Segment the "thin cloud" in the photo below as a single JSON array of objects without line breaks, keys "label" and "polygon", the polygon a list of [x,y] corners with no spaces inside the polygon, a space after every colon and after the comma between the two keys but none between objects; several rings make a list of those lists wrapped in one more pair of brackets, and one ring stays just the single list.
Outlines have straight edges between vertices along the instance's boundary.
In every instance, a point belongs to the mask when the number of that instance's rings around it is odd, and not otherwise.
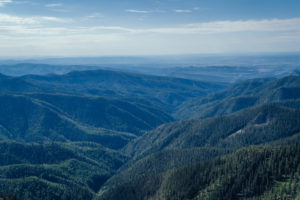
[{"label": "thin cloud", "polygon": [[59,18],[55,17],[47,16],[41,16],[27,17],[23,17],[11,15],[5,14],[0,14],[0,23],[11,24],[25,24],[29,25],[40,24],[44,22],[59,22],[61,23],[68,22],[71,20]]},{"label": "thin cloud", "polygon": [[53,9],[51,10],[56,12],[63,13],[67,13],[72,12],[70,10],[66,9]]},{"label": "thin cloud", "polygon": [[[9,55],[9,48],[12,53],[15,48],[22,48],[27,45],[29,47],[24,49],[24,54],[33,55],[31,46],[34,44],[36,48],[36,54],[43,54],[47,55],[59,53],[63,55],[73,52],[76,48],[78,55],[89,54],[96,52],[106,54],[119,54],[131,52],[132,54],[147,53],[159,53],[170,52],[174,53],[217,52],[264,51],[266,52],[275,50],[282,51],[295,50],[299,51],[300,39],[300,18],[259,20],[231,21],[216,21],[158,28],[148,28],[143,29],[118,26],[89,26],[83,27],[73,26],[48,26],[40,22],[56,21],[56,18],[42,17],[37,18],[33,17],[28,19],[20,18],[11,18],[5,20],[18,22],[7,25],[2,23],[4,17],[0,15],[0,34],[1,39],[0,50]],[[164,50],[160,50],[163,46]],[[34,20],[34,23],[29,20]]]},{"label": "thin cloud", "polygon": [[44,6],[51,8],[57,7],[61,7],[63,5],[60,3],[55,3],[51,4],[47,4]]},{"label": "thin cloud", "polygon": [[289,19],[282,19],[260,20],[256,20],[234,21],[217,21],[201,23],[192,24],[188,24],[179,26],[159,28],[143,29],[132,29],[124,28],[127,32],[134,33],[146,33],[169,34],[173,34],[171,35],[180,34],[212,34],[227,33],[250,32],[291,32],[296,31],[300,32],[300,18],[293,18]]},{"label": "thin cloud", "polygon": [[1,7],[8,3],[12,3],[14,1],[10,0],[0,0],[0,7]]},{"label": "thin cloud", "polygon": [[257,20],[235,21],[217,21],[201,23],[192,24],[188,24],[179,26],[159,28],[143,29],[138,29],[123,27],[115,26],[101,27],[93,28],[99,30],[116,31],[121,32],[119,31],[127,32],[133,34],[153,33],[162,34],[213,34],[224,33],[247,32],[285,32],[300,31],[300,18],[293,18],[291,19],[283,19],[261,20]]},{"label": "thin cloud", "polygon": [[[84,34],[87,33],[94,33],[96,34],[103,31],[113,33],[118,33],[141,34],[147,33],[164,34],[169,34],[173,35],[180,34],[212,34],[246,32],[300,32],[300,18],[293,18],[291,19],[283,19],[261,20],[233,21],[217,21],[201,23],[191,24],[187,24],[179,26],[159,28],[155,28],[143,29],[133,28],[118,26],[102,26],[80,27],[76,27],[64,29],[64,31],[68,30],[73,33],[75,32]],[[16,24],[24,25],[28,25],[27,29],[31,29],[30,25],[35,24],[40,24],[43,22],[66,22],[69,20],[53,17],[45,17],[47,16],[39,17],[24,18],[8,15],[0,14],[0,22],[8,22]],[[32,33],[35,33],[34,28],[32,28]]]},{"label": "thin cloud", "polygon": [[53,22],[57,22],[64,23],[72,21],[73,20],[68,19],[64,19],[55,17],[43,16],[41,17],[37,17],[33,18],[38,20],[37,21],[41,22],[46,21]]},{"label": "thin cloud", "polygon": [[104,16],[100,13],[94,13],[85,17],[89,19],[96,18],[101,18]]},{"label": "thin cloud", "polygon": [[257,32],[267,32],[290,31],[296,31],[294,30],[300,31],[300,18],[293,18],[289,19],[269,19],[261,20],[229,21],[219,21],[202,23],[190,24],[187,25],[186,28],[192,31],[198,32],[211,33],[217,33],[240,32],[250,31]]},{"label": "thin cloud", "polygon": [[154,11],[142,10],[128,9],[124,10],[127,12],[134,13],[143,13],[144,14],[151,13]]},{"label": "thin cloud", "polygon": [[3,23],[21,24],[36,24],[37,22],[34,18],[28,17],[21,17],[15,16],[4,14],[0,14],[0,22]]},{"label": "thin cloud", "polygon": [[175,11],[174,9],[174,12],[179,13],[190,13],[194,11],[186,9],[184,10],[180,9],[176,9]]}]

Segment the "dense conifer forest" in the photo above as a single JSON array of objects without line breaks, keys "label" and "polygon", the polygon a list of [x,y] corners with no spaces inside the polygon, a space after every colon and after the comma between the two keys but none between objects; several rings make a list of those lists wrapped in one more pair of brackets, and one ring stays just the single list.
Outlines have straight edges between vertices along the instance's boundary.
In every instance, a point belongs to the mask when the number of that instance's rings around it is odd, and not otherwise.
[{"label": "dense conifer forest", "polygon": [[233,83],[224,81],[226,78],[214,81],[189,79],[112,70],[77,71],[60,74],[12,76],[0,75],[0,199],[7,200],[24,199],[37,200],[41,199],[46,200],[60,199],[115,200],[125,199],[136,200],[155,199],[162,200],[203,199],[211,200],[228,199],[254,200],[267,199],[300,199],[300,77],[294,72],[284,77],[267,77],[244,80]]}]

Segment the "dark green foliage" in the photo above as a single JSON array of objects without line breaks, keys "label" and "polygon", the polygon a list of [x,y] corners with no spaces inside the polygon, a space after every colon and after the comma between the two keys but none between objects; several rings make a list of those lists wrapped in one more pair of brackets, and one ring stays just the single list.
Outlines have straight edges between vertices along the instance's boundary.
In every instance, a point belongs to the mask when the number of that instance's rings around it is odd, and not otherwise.
[{"label": "dark green foliage", "polygon": [[[171,172],[166,182],[162,184],[163,190],[167,192],[163,194],[162,193],[163,199],[182,199],[187,198],[191,199],[197,196],[201,199],[238,199],[246,197],[252,197],[260,195],[265,191],[271,189],[275,182],[282,180],[296,173],[299,167],[300,159],[300,145],[293,145],[288,147],[281,147],[273,149],[259,147],[243,149],[230,156],[228,156],[201,164],[188,167]],[[213,190],[209,190],[210,186],[214,188]]]},{"label": "dark green foliage", "polygon": [[145,134],[141,137],[129,143],[123,150],[129,155],[140,156],[147,155],[165,149],[181,149],[195,147],[203,147],[207,146],[216,147],[222,147],[239,148],[245,146],[264,143],[287,137],[300,132],[300,111],[273,105],[266,105],[254,108],[235,114],[227,116],[211,118],[202,120],[190,120],[171,123],[163,125],[152,131]]},{"label": "dark green foliage", "polygon": [[[18,95],[0,95],[0,115],[5,117],[0,117],[0,138],[3,140],[12,140],[30,142],[57,141],[93,141],[114,149],[118,149],[127,144],[128,141],[135,137],[133,134],[122,132],[117,132],[86,124],[80,121],[76,121],[67,115],[63,110],[52,105],[51,104],[27,97]],[[126,126],[136,130],[143,127],[143,121],[134,121],[127,124],[126,119],[133,115],[128,112],[123,112],[125,120],[121,119],[116,123],[121,124],[118,126]],[[114,118],[120,118],[120,113],[105,113],[105,116],[111,118],[115,116]],[[88,115],[91,111],[87,111],[80,116]],[[97,116],[93,121],[97,121]]]},{"label": "dark green foliage", "polygon": [[68,200],[71,199],[93,199],[93,193],[86,188],[80,185],[77,185],[70,183],[66,186],[58,184],[51,184],[50,182],[46,181],[33,177],[23,179],[19,180],[0,180],[0,187],[4,187],[13,192],[17,193],[17,198],[20,199],[36,200],[45,199],[45,200],[62,199]]},{"label": "dark green foliage", "polygon": [[17,200],[17,196],[14,194],[13,194],[4,193],[0,194],[0,200]]},{"label": "dark green foliage", "polygon": [[72,151],[65,148],[58,144],[44,145],[36,145],[32,144],[26,145],[18,143],[11,142],[11,143],[2,142],[0,145],[0,166],[15,164],[29,163],[32,164],[57,164],[63,161],[73,158],[77,158],[77,155]]},{"label": "dark green foliage", "polygon": [[[121,168],[121,172],[109,179],[99,192],[99,199],[196,199],[197,195],[201,199],[235,199],[255,197],[263,194],[273,187],[276,181],[284,181],[282,177],[289,176],[295,171],[278,171],[278,161],[290,155],[289,162],[295,161],[294,167],[300,165],[300,146],[294,144],[299,140],[300,124],[300,110],[269,105],[265,105],[241,112],[233,115],[202,120],[195,120],[181,121],[161,126],[155,130],[148,133],[127,145],[124,151],[133,156],[133,160]],[[214,157],[230,153],[242,147],[255,144],[266,144],[266,147],[250,147],[231,155],[203,163],[206,160],[210,160]],[[269,159],[275,151],[276,157],[265,166],[265,162],[257,172],[257,166]],[[291,149],[283,150],[284,155],[277,155],[277,150],[290,147],[283,144],[289,144]],[[274,165],[274,171],[268,172],[272,165]],[[207,147],[205,148],[188,149],[192,147]],[[290,163],[288,165],[285,169],[290,169]],[[223,147],[218,149],[212,147]]]},{"label": "dark green foliage", "polygon": [[[255,198],[274,188],[278,191],[276,184],[279,181],[283,181],[295,176],[299,172],[300,156],[300,144],[296,144],[288,146],[279,146],[274,148],[266,147],[251,147],[240,150],[233,154],[197,164],[191,164],[182,168],[168,171],[161,173],[153,172],[146,177],[142,175],[129,180],[129,181],[116,187],[112,187],[111,190],[105,190],[99,194],[98,199],[107,199],[111,200],[118,199],[162,199],[166,200],[197,199],[209,199],[213,200],[226,199],[243,199],[252,197]],[[296,200],[297,191],[293,197]]]},{"label": "dark green foliage", "polygon": [[[173,112],[180,103],[195,97],[200,97],[224,88],[224,84],[195,81],[175,78],[150,76],[103,70],[92,71],[72,72],[64,75],[28,76],[13,78],[0,75],[0,140],[11,140],[0,144],[0,194],[0,198],[36,199],[131,199],[264,199],[277,199],[297,199],[300,195],[299,167],[300,161],[300,148],[298,144],[300,129],[299,91],[300,83],[299,77],[288,77],[281,79],[262,79],[250,80],[234,86],[229,90],[184,103],[177,113],[183,112],[181,117],[192,116],[213,116],[236,112],[235,114],[204,119],[194,119],[163,124],[174,119],[164,112]],[[243,147],[263,144],[264,146]]]},{"label": "dark green foliage", "polygon": [[[227,149],[205,148],[191,148],[193,149],[177,150],[167,150],[156,153],[139,160],[132,161],[126,164],[120,169],[120,173],[114,176],[106,182],[99,192],[100,194],[104,193],[105,199],[143,199],[143,198],[147,199],[154,195],[154,194],[159,188],[160,183],[163,181],[164,175],[168,170],[179,168],[195,163],[201,162],[212,159],[217,156],[225,154],[231,151]],[[117,188],[116,192],[111,188]]]},{"label": "dark green foliage", "polygon": [[94,143],[77,143],[61,144],[57,143],[45,144],[30,144],[10,143],[4,142],[0,144],[0,161],[0,193],[16,194],[21,199],[91,199],[103,184],[127,159],[127,158],[113,151],[105,149]]},{"label": "dark green foliage", "polygon": [[30,96],[41,101],[43,105],[48,103],[51,105],[45,105],[59,111],[72,119],[92,126],[106,128],[106,129],[129,132],[138,134],[142,131],[152,129],[159,125],[174,120],[169,115],[163,112],[145,105],[130,103],[116,99],[104,98],[99,97],[95,98],[84,97],[65,95],[57,95],[35,94],[31,94]]},{"label": "dark green foliage", "polygon": [[[30,118],[36,117],[42,119],[46,117],[57,118],[61,118],[61,120],[68,121],[68,123],[79,124],[78,126],[91,126],[97,128],[105,128],[111,130],[133,132],[138,134],[142,131],[151,129],[161,124],[173,120],[170,116],[160,111],[150,107],[125,102],[113,99],[80,97],[76,96],[60,95],[53,95],[31,94],[32,98],[20,95],[0,95],[1,108],[0,113],[8,117],[1,123],[5,127],[11,127],[5,123],[9,123],[9,119],[14,119],[15,117],[22,118],[28,122],[26,123],[21,120],[22,125],[20,124],[16,124],[15,128],[19,128],[16,132],[25,131],[31,120]],[[54,124],[50,124],[51,120],[50,119],[47,125],[46,123],[40,125],[54,128]],[[37,124],[42,120],[33,120]]]},{"label": "dark green foliage", "polygon": [[[157,174],[157,175],[171,169],[179,168],[190,164],[204,161],[209,160],[217,156],[225,154],[232,151],[228,149],[206,148],[190,148],[192,149],[178,150],[166,150],[155,153],[140,159],[141,160],[132,160],[127,163],[119,169],[120,173],[114,176],[105,184],[104,188],[114,187],[117,185],[121,185],[137,178],[138,177],[144,177],[145,184],[150,184],[147,182],[151,181],[153,173]],[[157,179],[162,179],[162,177],[157,177]]]}]

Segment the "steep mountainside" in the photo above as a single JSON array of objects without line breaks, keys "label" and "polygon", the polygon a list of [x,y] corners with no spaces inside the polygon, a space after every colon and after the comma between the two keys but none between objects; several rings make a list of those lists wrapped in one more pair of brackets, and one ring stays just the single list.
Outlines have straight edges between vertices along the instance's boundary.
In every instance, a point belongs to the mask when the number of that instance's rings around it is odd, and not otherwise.
[{"label": "steep mountainside", "polygon": [[228,114],[253,106],[260,105],[266,103],[276,102],[280,101],[300,99],[300,76],[290,76],[280,79],[276,80],[272,79],[255,79],[251,80],[238,84],[227,90],[223,92],[218,93],[209,95],[205,97],[195,98],[187,101],[180,105],[174,115],[175,117],[180,119],[195,118],[203,118]]},{"label": "steep mountainside", "polygon": [[129,132],[139,134],[143,131],[152,129],[162,124],[174,120],[169,115],[161,111],[145,105],[128,102],[110,98],[94,97],[83,97],[68,95],[54,95],[42,94],[30,94],[29,96],[40,101],[44,105],[55,109],[61,113],[76,121],[96,127],[100,127],[113,130]]},{"label": "steep mountainside", "polygon": [[37,141],[93,141],[98,142],[106,146],[115,145],[122,146],[135,136],[126,132],[141,134],[143,131],[152,129],[161,124],[172,121],[170,116],[158,110],[145,106],[130,103],[113,99],[101,98],[94,98],[63,95],[30,94],[29,96],[15,95],[0,95],[0,114],[6,118],[0,118],[0,138],[3,140],[7,139],[11,140],[32,142]]},{"label": "steep mountainside", "polygon": [[[0,132],[0,199],[7,194],[20,199],[63,199],[111,200],[128,199],[133,200],[230,199],[252,200],[257,199],[296,199],[300,197],[300,156],[300,76],[291,76],[280,79],[271,78],[250,80],[233,85],[230,89],[219,91],[225,88],[227,84],[137,74],[104,70],[76,71],[61,75],[10,77],[0,74]],[[167,113],[172,113],[178,118],[187,120],[176,121]]]},{"label": "steep mountainside", "polygon": [[[285,184],[290,180],[297,181],[292,174],[298,170],[298,164],[293,164],[290,171],[278,171],[278,167],[283,170],[284,163],[279,164],[278,160],[290,155],[288,163],[299,162],[298,157],[299,146],[294,144],[299,142],[300,124],[300,110],[272,105],[265,105],[231,115],[201,120],[190,120],[171,123],[163,125],[128,144],[124,149],[127,154],[131,155],[133,159],[122,167],[117,174],[108,180],[100,190],[97,199],[200,199],[242,199],[260,196],[275,197],[269,190],[273,188],[279,195],[278,183]],[[246,146],[264,144],[265,146],[248,148],[237,153],[231,153]],[[267,183],[260,179],[256,180],[253,176],[261,177],[261,173],[266,174]],[[269,161],[269,156],[274,151],[276,155],[279,148],[281,152]],[[288,145],[291,149],[281,151],[282,145]],[[284,195],[292,195],[296,200],[297,193],[288,192]],[[232,154],[215,160],[214,158],[226,154]],[[292,185],[297,189],[300,185],[300,181]],[[237,177],[247,173],[251,174],[240,179]],[[255,166],[260,166],[259,171]],[[288,177],[286,180],[281,177]]]},{"label": "steep mountainside", "polygon": [[[132,159],[124,165],[119,169],[117,174],[111,177],[102,187],[99,192],[100,194],[108,192],[108,193],[112,192],[112,188],[123,187],[123,186],[139,177],[144,177],[142,178],[147,179],[151,182],[153,177],[166,172],[169,170],[178,169],[191,164],[207,161],[221,155],[227,154],[232,151],[230,149],[218,148],[190,148],[188,149],[179,149],[163,150],[145,157],[139,160]],[[151,185],[148,183],[141,187],[145,187],[154,188],[159,185]],[[146,183],[147,181],[143,182]]]},{"label": "steep mountainside", "polygon": [[165,149],[180,149],[196,147],[223,147],[238,148],[249,145],[260,144],[271,141],[290,136],[299,132],[300,132],[300,110],[281,107],[273,105],[265,105],[258,107],[249,109],[239,113],[227,116],[210,118],[201,120],[196,119],[184,121],[180,121],[163,125],[154,130],[147,133],[128,144],[124,149],[127,154],[136,156],[147,155]]},{"label": "steep mountainside", "polygon": [[62,141],[66,142],[71,141],[91,141],[96,142],[111,148],[119,148],[128,143],[127,142],[135,137],[133,134],[122,132],[118,132],[88,125],[73,120],[64,115],[57,109],[48,104],[36,100],[28,97],[16,95],[0,95],[0,115],[5,117],[0,117],[0,136],[1,140],[12,140],[22,142],[34,142],[57,141]]},{"label": "steep mountainside", "polygon": [[300,195],[299,167],[300,161],[300,145],[298,143],[288,146],[267,147],[259,146],[246,148],[238,151],[230,155],[224,156],[205,162],[201,162],[197,164],[190,164],[182,168],[171,170],[161,173],[154,171],[150,174],[132,177],[125,183],[121,184],[104,191],[102,189],[98,195],[97,200],[106,200],[129,199],[133,200],[150,199],[164,200],[199,199],[215,200],[218,199],[224,200],[231,199],[298,199]]}]

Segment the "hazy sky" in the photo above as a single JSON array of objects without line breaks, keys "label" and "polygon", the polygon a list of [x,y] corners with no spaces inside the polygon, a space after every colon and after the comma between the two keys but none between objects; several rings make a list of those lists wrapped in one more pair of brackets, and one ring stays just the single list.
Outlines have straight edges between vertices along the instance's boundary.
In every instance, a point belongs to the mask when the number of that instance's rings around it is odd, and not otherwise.
[{"label": "hazy sky", "polygon": [[226,53],[295,52],[300,52],[300,0],[59,0],[55,1],[37,0],[0,0],[0,57],[41,56],[96,56],[119,55],[147,55],[205,53]]}]

